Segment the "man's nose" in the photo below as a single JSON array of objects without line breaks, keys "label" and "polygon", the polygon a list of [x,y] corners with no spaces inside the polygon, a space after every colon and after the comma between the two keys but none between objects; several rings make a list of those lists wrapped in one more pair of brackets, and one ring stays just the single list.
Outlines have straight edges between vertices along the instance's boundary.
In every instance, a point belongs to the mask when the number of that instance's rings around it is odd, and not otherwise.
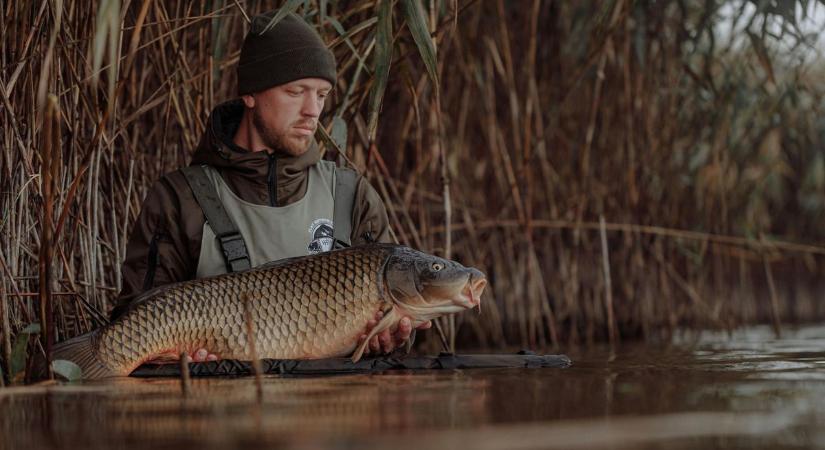
[{"label": "man's nose", "polygon": [[305,96],[302,108],[302,114],[312,117],[319,117],[323,108],[324,102],[317,93],[310,92]]}]

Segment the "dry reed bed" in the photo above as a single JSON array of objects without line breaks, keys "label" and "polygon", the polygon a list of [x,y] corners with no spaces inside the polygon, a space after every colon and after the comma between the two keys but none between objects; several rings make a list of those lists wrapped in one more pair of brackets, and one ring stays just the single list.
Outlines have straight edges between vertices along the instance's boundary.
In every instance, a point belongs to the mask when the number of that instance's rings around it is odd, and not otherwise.
[{"label": "dry reed bed", "polygon": [[[297,10],[317,26],[338,57],[340,80],[324,121],[331,139],[322,139],[328,158],[341,158],[366,173],[386,201],[398,241],[484,268],[493,279],[481,316],[465,315],[446,325],[451,338],[482,346],[554,346],[634,336],[653,336],[685,326],[729,327],[759,321],[803,320],[823,317],[821,277],[825,252],[825,126],[818,118],[823,116],[822,62],[796,33],[787,11],[739,7],[751,3],[736,1],[689,2],[444,0],[354,1],[79,2],[70,0],[35,2],[8,0],[1,7],[0,111],[3,127],[0,241],[2,366],[7,375],[16,335],[29,323],[44,323],[41,339],[31,340],[30,349],[45,350],[53,343],[101,324],[120,286],[118,266],[145,191],[157,177],[187,163],[213,106],[233,96],[234,68],[249,15],[283,5]],[[736,26],[753,32],[719,37],[723,11],[741,12]],[[766,33],[784,27],[782,39]]]}]

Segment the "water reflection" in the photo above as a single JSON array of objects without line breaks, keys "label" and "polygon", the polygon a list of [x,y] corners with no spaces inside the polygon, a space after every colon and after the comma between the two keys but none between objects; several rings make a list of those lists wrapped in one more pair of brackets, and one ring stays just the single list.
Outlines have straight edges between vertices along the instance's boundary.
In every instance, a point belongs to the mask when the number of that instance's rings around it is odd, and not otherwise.
[{"label": "water reflection", "polygon": [[416,448],[460,446],[464,448],[665,448],[733,448],[737,447],[784,448],[825,445],[825,407],[820,403],[825,393],[825,327],[805,327],[775,339],[767,328],[752,329],[731,335],[703,334],[660,346],[628,344],[613,352],[599,348],[571,355],[576,364],[570,369],[517,370],[507,369],[364,375],[318,378],[266,378],[262,402],[257,402],[253,379],[194,379],[190,396],[182,397],[177,379],[125,379],[96,383],[0,389],[0,448],[246,448],[250,446],[283,446],[305,448]]}]

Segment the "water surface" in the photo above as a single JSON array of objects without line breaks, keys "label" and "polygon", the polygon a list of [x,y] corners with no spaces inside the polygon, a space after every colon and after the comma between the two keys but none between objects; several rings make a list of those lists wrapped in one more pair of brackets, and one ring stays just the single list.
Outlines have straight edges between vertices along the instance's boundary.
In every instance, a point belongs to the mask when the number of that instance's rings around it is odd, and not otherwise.
[{"label": "water surface", "polygon": [[606,347],[568,353],[575,363],[568,369],[507,369],[423,372],[305,378],[265,377],[262,398],[257,400],[254,379],[194,379],[190,394],[185,398],[176,379],[125,379],[102,382],[0,389],[0,449],[37,448],[185,448],[189,449],[279,447],[316,449],[369,448],[419,449],[424,448],[796,448],[825,447],[825,326],[785,330],[780,340],[767,328],[752,328],[728,334],[709,333],[664,344],[624,344],[612,352]]}]

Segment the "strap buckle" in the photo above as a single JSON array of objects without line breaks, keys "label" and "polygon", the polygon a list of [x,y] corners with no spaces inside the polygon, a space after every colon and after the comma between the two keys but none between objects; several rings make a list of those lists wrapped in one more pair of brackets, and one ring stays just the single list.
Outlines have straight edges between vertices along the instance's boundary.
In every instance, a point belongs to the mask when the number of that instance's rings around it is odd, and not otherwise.
[{"label": "strap buckle", "polygon": [[251,266],[246,246],[242,236],[239,232],[234,231],[217,236],[225,259],[228,267],[234,272],[249,269]]}]

